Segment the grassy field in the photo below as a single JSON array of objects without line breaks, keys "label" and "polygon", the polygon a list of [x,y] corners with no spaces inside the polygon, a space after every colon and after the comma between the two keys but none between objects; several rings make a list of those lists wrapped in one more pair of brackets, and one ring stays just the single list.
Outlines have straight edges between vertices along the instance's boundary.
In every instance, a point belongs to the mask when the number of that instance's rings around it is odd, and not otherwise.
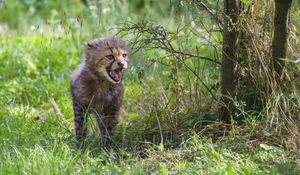
[{"label": "grassy field", "polygon": [[[99,144],[99,132],[93,118],[89,122],[88,148],[84,151],[77,149],[74,137],[73,115],[70,91],[70,76],[82,57],[82,43],[97,37],[116,34],[126,21],[153,21],[171,31],[176,31],[177,24],[189,23],[189,15],[183,7],[177,11],[169,3],[146,1],[119,1],[115,0],[89,1],[52,1],[48,0],[34,1],[26,1],[0,0],[0,126],[0,174],[151,174],[296,174],[300,174],[300,165],[299,152],[290,148],[297,148],[297,143],[281,137],[287,136],[293,139],[292,135],[278,135],[277,129],[284,128],[278,125],[272,129],[266,127],[265,122],[256,119],[269,112],[254,113],[248,112],[248,120],[244,126],[233,126],[229,132],[223,132],[221,124],[218,120],[205,126],[204,121],[216,119],[218,103],[194,77],[192,73],[179,65],[178,69],[167,65],[173,59],[166,59],[161,62],[155,59],[167,56],[165,51],[141,49],[132,56],[132,60],[125,76],[125,95],[121,114],[122,120],[118,128],[114,146],[110,148],[102,148]],[[214,42],[214,47],[210,47],[189,36],[185,28],[177,46],[183,44],[186,51],[193,50],[188,46],[200,44],[197,51],[210,58],[216,53],[220,58],[221,53],[213,48],[220,48],[221,34],[212,35],[209,41]],[[212,86],[219,78],[220,67],[208,61],[198,62],[189,58],[186,64],[198,71],[206,85]],[[295,99],[286,105],[294,111],[299,111],[300,98],[299,91],[294,93],[286,94],[285,99]],[[63,115],[55,115],[50,102],[53,97]],[[130,42],[134,38],[121,32],[118,36]],[[214,92],[218,97],[220,92]],[[177,98],[178,90],[181,95]]]}]

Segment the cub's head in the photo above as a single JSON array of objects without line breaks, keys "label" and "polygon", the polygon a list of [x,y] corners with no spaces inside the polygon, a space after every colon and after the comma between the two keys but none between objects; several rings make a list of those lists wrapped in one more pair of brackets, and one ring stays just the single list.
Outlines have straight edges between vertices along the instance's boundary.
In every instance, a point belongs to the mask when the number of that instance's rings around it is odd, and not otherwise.
[{"label": "cub's head", "polygon": [[105,37],[103,38],[95,39],[95,40],[85,43],[84,46],[86,56],[86,60],[87,66],[95,72],[97,72],[100,76],[104,76],[108,80],[113,83],[118,83],[122,81],[123,75],[123,70],[126,69],[129,62],[129,49],[124,41],[116,37]]}]

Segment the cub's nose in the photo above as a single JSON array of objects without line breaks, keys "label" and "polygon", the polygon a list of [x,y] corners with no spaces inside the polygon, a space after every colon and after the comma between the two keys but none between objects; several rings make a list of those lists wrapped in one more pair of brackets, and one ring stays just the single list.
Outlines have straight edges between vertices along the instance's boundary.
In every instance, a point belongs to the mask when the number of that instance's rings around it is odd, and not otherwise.
[{"label": "cub's nose", "polygon": [[124,63],[120,62],[118,62],[118,65],[121,67],[119,68],[124,68]]}]

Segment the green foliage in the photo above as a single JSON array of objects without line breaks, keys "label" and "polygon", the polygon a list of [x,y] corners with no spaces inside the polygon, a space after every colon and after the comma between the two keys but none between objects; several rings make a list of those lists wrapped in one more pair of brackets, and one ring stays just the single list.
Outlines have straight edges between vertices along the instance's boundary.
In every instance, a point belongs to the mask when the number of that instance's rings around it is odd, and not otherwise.
[{"label": "green foliage", "polygon": [[[28,0],[24,1],[0,0],[0,118],[0,174],[171,174],[299,174],[299,158],[293,149],[298,132],[288,135],[285,123],[289,118],[285,117],[280,120],[273,115],[272,110],[279,113],[283,110],[275,108],[273,104],[282,104],[291,117],[295,114],[300,114],[299,107],[300,102],[299,93],[290,93],[274,94],[262,111],[248,110],[244,101],[236,101],[239,112],[247,117],[246,124],[242,128],[234,126],[231,132],[223,131],[224,127],[218,120],[216,112],[219,106],[217,89],[212,92],[218,98],[214,100],[203,83],[210,88],[219,78],[219,67],[215,63],[177,53],[170,56],[168,50],[156,48],[158,40],[146,44],[138,50],[134,42],[135,36],[117,32],[126,25],[125,21],[135,21],[148,29],[142,31],[140,41],[144,41],[154,36],[156,31],[165,32],[175,50],[220,61],[221,54],[220,50],[222,37],[216,26],[203,11],[199,11],[190,1],[154,1],[138,0],[132,1],[104,0],[100,1],[88,0],[57,1],[45,0]],[[72,104],[69,89],[70,76],[82,57],[82,43],[93,38],[117,34],[129,42],[133,49],[132,60],[125,76],[125,94],[121,115],[123,119],[118,128],[114,148],[100,148],[98,131],[93,120],[89,120],[88,148],[84,151],[77,149],[74,140]],[[51,108],[50,98],[54,98],[64,116],[56,116]],[[298,43],[297,34],[293,33],[293,45]],[[212,8],[216,1],[206,1]],[[210,33],[206,31],[207,27],[217,32]],[[298,15],[295,8],[292,14]],[[267,121],[257,120],[266,117]],[[191,70],[195,70],[198,79]],[[291,21],[299,21],[295,17]]]}]

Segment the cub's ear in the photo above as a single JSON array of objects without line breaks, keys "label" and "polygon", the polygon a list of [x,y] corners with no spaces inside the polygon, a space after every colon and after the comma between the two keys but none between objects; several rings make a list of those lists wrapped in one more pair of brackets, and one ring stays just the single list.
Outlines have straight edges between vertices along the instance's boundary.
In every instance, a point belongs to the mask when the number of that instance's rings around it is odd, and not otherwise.
[{"label": "cub's ear", "polygon": [[83,46],[85,50],[85,51],[89,51],[95,48],[94,44],[93,43],[85,42],[83,45]]},{"label": "cub's ear", "polygon": [[92,57],[92,52],[95,48],[95,45],[93,43],[89,42],[85,42],[83,45],[84,51],[87,57],[88,58]]}]

